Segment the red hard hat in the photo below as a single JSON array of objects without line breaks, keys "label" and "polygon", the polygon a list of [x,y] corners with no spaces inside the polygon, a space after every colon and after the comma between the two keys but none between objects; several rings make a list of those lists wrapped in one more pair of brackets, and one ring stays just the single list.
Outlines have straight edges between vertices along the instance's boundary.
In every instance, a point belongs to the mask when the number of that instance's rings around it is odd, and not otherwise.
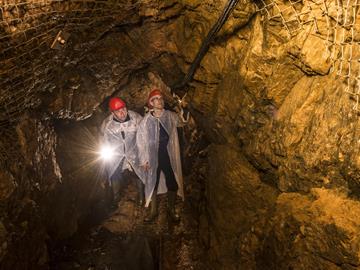
[{"label": "red hard hat", "polygon": [[159,96],[163,96],[160,90],[158,89],[153,89],[150,93],[148,97],[148,106],[151,108],[152,107],[150,103],[150,102],[154,97]]},{"label": "red hard hat", "polygon": [[121,99],[117,97],[114,97],[110,99],[109,103],[109,107],[110,111],[116,111],[125,107],[126,107],[126,103]]}]

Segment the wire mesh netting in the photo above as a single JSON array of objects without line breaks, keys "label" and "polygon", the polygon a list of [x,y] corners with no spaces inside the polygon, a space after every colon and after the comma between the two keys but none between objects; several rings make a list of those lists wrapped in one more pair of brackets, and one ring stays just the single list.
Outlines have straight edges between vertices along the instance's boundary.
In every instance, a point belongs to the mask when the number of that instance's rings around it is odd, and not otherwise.
[{"label": "wire mesh netting", "polygon": [[308,25],[312,27],[312,34],[321,37],[324,41],[326,50],[324,52],[325,56],[328,57],[332,64],[332,71],[345,80],[345,91],[348,92],[355,101],[353,106],[353,110],[360,111],[359,103],[360,91],[360,33],[359,14],[360,0],[261,0],[257,2],[258,10],[264,14],[269,21],[280,21],[283,26],[287,31],[289,38],[296,35]]},{"label": "wire mesh netting", "polygon": [[[120,22],[140,5],[141,0],[13,0],[0,0],[0,134],[2,141],[6,140],[11,143],[6,146],[0,145],[0,161],[6,159],[13,140],[15,146],[14,127],[19,118],[28,108],[35,107],[41,102],[40,94],[54,91],[58,65],[62,54],[52,48],[60,32],[71,34],[71,38],[81,31],[90,31],[94,28],[99,35],[114,24]],[[346,91],[354,98],[354,110],[359,111],[360,81],[360,53],[359,14],[360,0],[256,0],[258,11],[264,14],[270,23],[281,24],[290,38],[307,29],[311,29],[312,34],[321,37],[324,41],[326,49],[324,53],[330,60],[333,66],[332,71],[345,80]],[[82,41],[89,44],[96,42],[96,37],[91,36],[88,41]]]},{"label": "wire mesh netting", "polygon": [[[21,0],[0,0],[0,135],[1,139],[0,146],[0,163],[11,156],[12,146],[16,144],[16,134],[14,127],[20,116],[30,108],[37,106],[41,101],[38,95],[45,92],[51,94],[55,87],[54,82],[57,76],[56,69],[61,58],[61,52],[52,48],[61,30],[75,36],[82,31],[93,31],[101,34],[102,29],[107,29],[127,16],[140,5],[140,1],[112,0]],[[89,44],[94,41],[89,36],[89,40],[83,40]]]}]

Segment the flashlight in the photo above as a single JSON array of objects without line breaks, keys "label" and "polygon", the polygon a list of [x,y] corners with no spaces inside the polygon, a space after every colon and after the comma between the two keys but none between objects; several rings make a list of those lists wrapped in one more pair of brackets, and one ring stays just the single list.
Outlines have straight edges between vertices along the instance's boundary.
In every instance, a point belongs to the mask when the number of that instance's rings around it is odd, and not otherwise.
[{"label": "flashlight", "polygon": [[101,158],[104,160],[110,160],[114,155],[114,149],[108,146],[102,146],[100,153]]}]

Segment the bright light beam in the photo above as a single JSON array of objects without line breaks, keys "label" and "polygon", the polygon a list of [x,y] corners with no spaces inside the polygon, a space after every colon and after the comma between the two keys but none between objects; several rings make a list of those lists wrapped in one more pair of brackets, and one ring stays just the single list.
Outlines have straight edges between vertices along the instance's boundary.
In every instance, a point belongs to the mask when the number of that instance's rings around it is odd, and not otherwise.
[{"label": "bright light beam", "polygon": [[111,160],[114,155],[114,151],[111,147],[107,146],[102,146],[100,153],[101,158],[105,160]]}]

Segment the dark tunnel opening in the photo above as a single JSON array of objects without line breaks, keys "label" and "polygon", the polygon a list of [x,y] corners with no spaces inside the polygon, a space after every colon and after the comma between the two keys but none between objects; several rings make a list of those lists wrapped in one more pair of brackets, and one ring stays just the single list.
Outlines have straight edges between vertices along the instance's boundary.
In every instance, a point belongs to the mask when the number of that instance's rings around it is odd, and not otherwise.
[{"label": "dark tunnel opening", "polygon": [[[182,214],[180,224],[173,224],[166,214],[167,196],[159,195],[159,208],[160,214],[157,221],[150,223],[144,222],[144,217],[149,213],[149,208],[140,207],[136,205],[137,192],[135,174],[127,172],[121,186],[120,199],[115,209],[110,207],[111,196],[106,188],[106,175],[102,162],[99,158],[99,140],[101,123],[110,113],[106,107],[88,119],[80,121],[58,120],[54,122],[54,130],[57,137],[56,156],[62,175],[62,185],[52,195],[52,203],[49,207],[57,218],[48,221],[49,233],[50,238],[48,242],[50,268],[54,270],[77,269],[87,269],[92,267],[96,269],[149,269],[198,267],[202,264],[203,248],[198,241],[198,218],[201,211],[200,207],[204,207],[204,185],[207,141],[193,120],[186,126],[178,129],[184,178],[185,182],[186,201],[182,203],[178,197],[177,206]],[[184,254],[181,249],[187,249]],[[171,107],[167,103],[165,108]],[[132,108],[130,103],[127,108]],[[86,254],[92,254],[91,258]]]}]

